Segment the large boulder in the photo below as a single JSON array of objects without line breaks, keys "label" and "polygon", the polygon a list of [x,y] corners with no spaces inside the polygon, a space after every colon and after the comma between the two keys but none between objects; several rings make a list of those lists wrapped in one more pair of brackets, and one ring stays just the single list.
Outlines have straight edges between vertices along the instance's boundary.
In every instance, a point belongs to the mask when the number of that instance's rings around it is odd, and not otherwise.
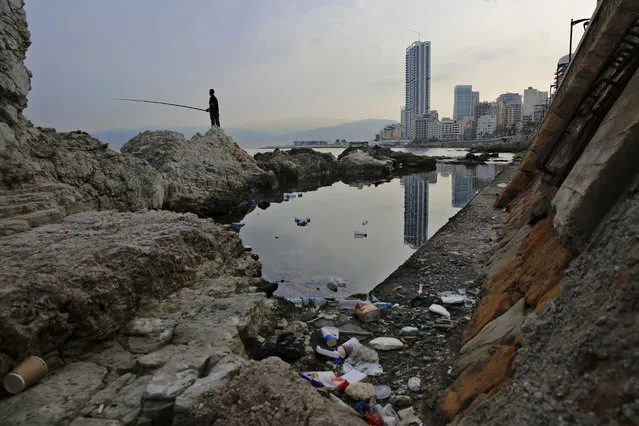
[{"label": "large boulder", "polygon": [[187,141],[182,134],[168,131],[146,131],[131,139],[121,148],[122,152],[147,161],[164,177],[165,191],[164,208],[180,212],[192,212],[202,216],[212,216],[241,213],[250,206],[250,198],[260,191],[272,189],[276,184],[274,175],[259,168],[255,160],[239,147],[234,140],[217,127],[212,127],[205,135],[197,134]]},{"label": "large boulder", "polygon": [[91,342],[103,340],[115,334],[135,312],[143,299],[167,295],[203,274],[208,277],[223,276],[241,276],[249,278],[260,275],[260,264],[243,251],[243,246],[236,233],[194,215],[160,211],[139,212],[141,213],[86,212],[66,217],[62,226],[46,225],[21,233],[0,238],[0,377],[28,353],[45,354],[71,340],[78,342]]},{"label": "large boulder", "polygon": [[340,155],[339,164],[340,174],[345,177],[352,177],[356,176],[367,177],[382,177],[391,176],[393,169],[393,160],[389,158],[375,158],[368,153],[362,150],[353,150],[344,155]]},{"label": "large boulder", "polygon": [[255,154],[255,159],[260,167],[266,170],[273,171],[280,184],[296,183],[303,180],[319,178],[329,176],[335,174],[336,158],[330,153],[324,153],[308,148],[294,148],[288,151],[276,149],[272,152],[262,153]]},{"label": "large boulder", "polygon": [[31,87],[30,80],[31,74],[24,64],[27,50],[30,44],[30,37],[27,26],[23,0],[0,0],[0,122],[6,122],[12,125],[17,123],[22,111],[27,105],[27,94]]}]

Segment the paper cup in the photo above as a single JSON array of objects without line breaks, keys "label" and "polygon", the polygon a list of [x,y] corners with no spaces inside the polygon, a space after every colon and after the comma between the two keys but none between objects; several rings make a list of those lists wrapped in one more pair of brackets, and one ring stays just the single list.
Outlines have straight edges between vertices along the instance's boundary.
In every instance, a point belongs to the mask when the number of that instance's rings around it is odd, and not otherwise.
[{"label": "paper cup", "polygon": [[336,346],[338,342],[339,335],[339,331],[337,328],[331,327],[322,327],[321,330],[322,334],[327,345],[330,347]]},{"label": "paper cup", "polygon": [[42,359],[36,356],[31,356],[26,359],[4,378],[3,383],[4,388],[10,393],[15,394],[19,393],[42,378],[49,371],[46,362]]}]

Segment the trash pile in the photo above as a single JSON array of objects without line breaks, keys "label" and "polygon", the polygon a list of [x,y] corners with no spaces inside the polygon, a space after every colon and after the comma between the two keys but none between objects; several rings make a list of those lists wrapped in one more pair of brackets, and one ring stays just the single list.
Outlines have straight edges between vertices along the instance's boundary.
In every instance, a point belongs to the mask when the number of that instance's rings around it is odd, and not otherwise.
[{"label": "trash pile", "polygon": [[295,217],[294,220],[298,227],[299,226],[305,226],[311,222],[311,221],[310,217],[302,218]]},{"label": "trash pile", "polygon": [[[327,397],[348,408],[358,415],[369,424],[383,426],[403,426],[423,424],[414,412],[410,397],[400,394],[394,395],[390,385],[377,381],[384,372],[378,352],[395,351],[407,348],[406,344],[398,338],[387,336],[376,336],[371,332],[336,326],[325,325],[318,328],[321,335],[320,344],[315,345],[316,366],[322,365],[326,368],[313,371],[300,371],[299,375]],[[310,310],[320,318],[331,318],[349,313],[355,316],[358,321],[368,324],[382,320],[383,312],[401,307],[399,305],[380,301],[370,294],[366,300],[352,299],[331,300],[319,297],[303,297],[286,299],[297,307]],[[412,376],[404,387],[413,392],[419,392],[422,386],[421,378]],[[419,331],[416,327],[406,327],[399,335],[408,336]],[[364,345],[355,335],[370,340]]]}]

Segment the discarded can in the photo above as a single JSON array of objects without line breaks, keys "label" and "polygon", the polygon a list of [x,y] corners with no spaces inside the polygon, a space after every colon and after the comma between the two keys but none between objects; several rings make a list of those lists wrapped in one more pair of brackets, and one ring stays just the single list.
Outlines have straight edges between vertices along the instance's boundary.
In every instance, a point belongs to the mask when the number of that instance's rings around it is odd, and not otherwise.
[{"label": "discarded can", "polygon": [[376,321],[379,317],[379,308],[369,301],[365,301],[356,307],[356,312],[359,319],[364,322],[369,322]]},{"label": "discarded can", "polygon": [[15,394],[19,393],[42,378],[49,371],[46,363],[42,358],[35,356],[31,356],[27,358],[10,373],[4,378],[3,383],[4,388],[10,393]]}]

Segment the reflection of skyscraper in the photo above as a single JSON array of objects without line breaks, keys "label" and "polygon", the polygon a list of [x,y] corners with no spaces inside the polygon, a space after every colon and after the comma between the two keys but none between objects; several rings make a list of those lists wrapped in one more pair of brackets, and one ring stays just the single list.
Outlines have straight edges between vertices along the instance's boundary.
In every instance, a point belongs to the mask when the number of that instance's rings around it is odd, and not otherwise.
[{"label": "reflection of skyscraper", "polygon": [[404,186],[404,242],[413,248],[417,249],[427,241],[428,237],[428,197],[429,199],[428,184],[429,180],[433,180],[432,174],[436,172],[409,175],[402,179]]},{"label": "reflection of skyscraper", "polygon": [[452,175],[452,188],[453,192],[452,201],[452,207],[462,208],[473,196],[478,186],[478,178],[475,176],[467,176],[456,173]]}]

